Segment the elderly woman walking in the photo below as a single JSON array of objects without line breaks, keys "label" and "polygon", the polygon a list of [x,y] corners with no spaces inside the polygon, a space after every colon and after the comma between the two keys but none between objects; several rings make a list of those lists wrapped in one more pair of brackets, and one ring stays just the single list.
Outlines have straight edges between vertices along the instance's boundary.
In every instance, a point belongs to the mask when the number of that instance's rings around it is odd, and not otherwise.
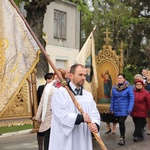
[{"label": "elderly woman walking", "polygon": [[142,80],[136,80],[135,83],[134,96],[135,94],[135,101],[132,113],[131,114],[135,127],[135,129],[133,135],[133,141],[137,142],[143,139],[143,125],[145,124],[145,120],[148,115],[148,111],[150,110],[150,96],[149,92],[144,89],[144,84]]}]

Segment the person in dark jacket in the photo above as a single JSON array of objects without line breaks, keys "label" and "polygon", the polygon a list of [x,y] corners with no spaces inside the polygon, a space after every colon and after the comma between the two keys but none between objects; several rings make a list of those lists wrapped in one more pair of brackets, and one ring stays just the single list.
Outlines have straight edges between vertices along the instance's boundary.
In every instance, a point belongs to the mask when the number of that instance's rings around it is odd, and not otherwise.
[{"label": "person in dark jacket", "polygon": [[51,82],[53,79],[53,73],[47,73],[44,77],[44,78],[46,82],[44,85],[40,85],[38,88],[37,92],[38,106],[40,102],[40,101],[44,88],[46,84]]},{"label": "person in dark jacket", "polygon": [[143,139],[143,125],[145,122],[145,120],[148,115],[148,110],[150,110],[150,96],[149,92],[144,89],[144,84],[142,80],[136,80],[135,82],[134,97],[135,97],[134,106],[131,114],[135,127],[135,129],[133,135],[133,141],[137,142]]},{"label": "person in dark jacket", "polygon": [[[42,95],[45,87],[47,83],[48,83],[52,82],[53,78],[53,73],[47,73],[44,77],[44,78],[46,82],[44,85],[40,85],[38,88],[37,93],[37,97],[38,105],[39,105],[41,98]],[[43,148],[44,134],[44,132],[37,132],[37,136],[38,146],[38,150],[42,150]]]},{"label": "person in dark jacket", "polygon": [[134,102],[134,98],[133,87],[127,82],[124,74],[118,74],[117,78],[118,82],[113,88],[112,91],[111,101],[110,108],[110,112],[114,114],[118,119],[120,134],[120,139],[118,143],[120,145],[124,145],[125,143],[125,121],[128,115],[130,115],[131,112],[133,108]]}]

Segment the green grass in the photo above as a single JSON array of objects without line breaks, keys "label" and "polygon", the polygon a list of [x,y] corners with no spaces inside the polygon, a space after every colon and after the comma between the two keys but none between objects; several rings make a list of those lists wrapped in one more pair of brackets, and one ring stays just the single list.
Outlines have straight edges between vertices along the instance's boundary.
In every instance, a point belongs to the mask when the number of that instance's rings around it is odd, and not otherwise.
[{"label": "green grass", "polygon": [[0,134],[8,133],[13,132],[22,131],[23,130],[32,129],[33,127],[33,125],[28,124],[26,125],[15,126],[5,127],[0,127]]}]

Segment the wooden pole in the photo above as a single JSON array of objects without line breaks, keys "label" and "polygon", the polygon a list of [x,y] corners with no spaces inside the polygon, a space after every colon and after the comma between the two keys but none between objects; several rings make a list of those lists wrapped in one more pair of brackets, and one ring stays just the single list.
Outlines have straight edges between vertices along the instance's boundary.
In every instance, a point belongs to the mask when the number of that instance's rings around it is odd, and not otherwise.
[{"label": "wooden pole", "polygon": [[[49,57],[44,48],[40,42],[37,37],[34,33],[29,25],[23,16],[20,12],[18,8],[14,2],[13,0],[9,0],[20,16],[24,22],[26,26],[37,43],[39,47],[45,56],[47,60],[53,69],[56,73],[62,84],[62,86],[64,86],[68,92],[70,96],[72,99],[72,100],[77,108],[82,115],[83,113],[83,111],[81,107],[75,98],[73,94],[70,90],[67,85],[67,81],[64,80],[59,72]],[[94,135],[102,150],[107,150],[107,149],[102,140],[99,136],[98,133],[93,133],[93,135]],[[88,127],[90,124],[91,123],[88,123]]]},{"label": "wooden pole", "polygon": [[[35,68],[31,74],[31,78],[32,90],[33,106],[33,116],[35,116],[37,111],[38,106],[37,101],[37,96],[36,81],[36,73]],[[34,132],[38,132],[40,124],[40,123],[35,120],[33,120],[33,128],[31,132],[34,133]]]}]

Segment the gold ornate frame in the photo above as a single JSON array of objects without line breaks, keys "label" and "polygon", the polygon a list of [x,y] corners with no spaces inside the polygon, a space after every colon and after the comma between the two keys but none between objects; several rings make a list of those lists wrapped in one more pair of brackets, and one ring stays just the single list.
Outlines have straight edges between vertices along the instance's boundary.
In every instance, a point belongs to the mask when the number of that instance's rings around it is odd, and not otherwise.
[{"label": "gold ornate frame", "polygon": [[36,81],[36,72],[34,69],[33,71],[29,76],[23,83],[19,91],[14,98],[9,101],[9,102],[5,107],[0,113],[0,118],[1,122],[0,123],[0,127],[5,126],[17,125],[26,124],[33,124],[34,126],[34,128],[38,128],[38,124],[37,126],[31,119],[35,114],[37,110],[37,98]]}]

